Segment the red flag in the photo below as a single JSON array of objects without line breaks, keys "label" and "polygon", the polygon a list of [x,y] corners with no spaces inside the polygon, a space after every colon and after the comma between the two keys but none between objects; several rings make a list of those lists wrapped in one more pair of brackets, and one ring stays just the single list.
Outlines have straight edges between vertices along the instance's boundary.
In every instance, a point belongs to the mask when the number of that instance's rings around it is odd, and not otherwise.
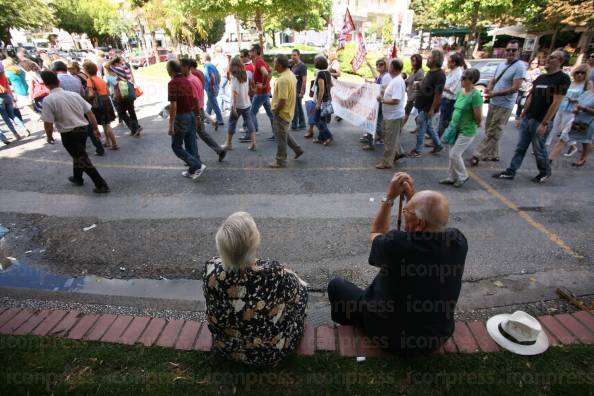
[{"label": "red flag", "polygon": [[397,48],[395,42],[394,42],[391,50],[390,57],[392,59],[397,58]]},{"label": "red flag", "polygon": [[365,61],[365,57],[367,53],[367,51],[365,43],[363,36],[361,32],[359,32],[358,35],[359,45],[357,53],[351,62],[352,67],[353,71],[357,71],[363,63]]},{"label": "red flag", "polygon": [[344,18],[343,26],[338,39],[338,43],[337,50],[345,49],[344,48],[350,32],[355,31],[355,26],[348,8],[347,7]]}]

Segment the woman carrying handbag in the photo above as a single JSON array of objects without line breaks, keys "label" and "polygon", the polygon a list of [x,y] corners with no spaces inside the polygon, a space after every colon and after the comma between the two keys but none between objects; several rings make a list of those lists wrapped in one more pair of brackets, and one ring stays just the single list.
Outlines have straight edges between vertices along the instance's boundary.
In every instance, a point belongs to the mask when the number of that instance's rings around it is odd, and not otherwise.
[{"label": "woman carrying handbag", "polygon": [[447,178],[440,181],[440,184],[449,185],[459,188],[468,180],[469,176],[462,157],[463,154],[472,143],[476,135],[476,131],[482,120],[482,109],[483,99],[479,90],[473,86],[480,79],[480,72],[476,69],[468,69],[463,72],[461,79],[462,90],[457,95],[452,118],[442,137],[442,143],[449,145],[449,174]]},{"label": "woman carrying handbag", "polygon": [[89,100],[92,106],[92,110],[94,114],[98,124],[102,126],[105,136],[105,147],[115,150],[119,149],[117,144],[115,135],[111,127],[110,123],[116,119],[109,95],[107,84],[101,78],[97,76],[98,68],[92,61],[85,61],[83,68],[89,77],[87,81],[87,87],[89,95]]}]

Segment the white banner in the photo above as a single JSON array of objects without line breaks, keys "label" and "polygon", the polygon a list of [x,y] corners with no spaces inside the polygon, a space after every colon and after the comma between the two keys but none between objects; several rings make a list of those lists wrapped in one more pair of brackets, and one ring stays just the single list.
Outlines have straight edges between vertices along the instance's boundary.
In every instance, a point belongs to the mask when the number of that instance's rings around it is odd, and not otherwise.
[{"label": "white banner", "polygon": [[376,126],[378,116],[379,106],[377,98],[380,94],[380,85],[369,83],[359,84],[333,79],[333,85],[331,90],[332,104],[335,114],[350,123],[375,136]]}]

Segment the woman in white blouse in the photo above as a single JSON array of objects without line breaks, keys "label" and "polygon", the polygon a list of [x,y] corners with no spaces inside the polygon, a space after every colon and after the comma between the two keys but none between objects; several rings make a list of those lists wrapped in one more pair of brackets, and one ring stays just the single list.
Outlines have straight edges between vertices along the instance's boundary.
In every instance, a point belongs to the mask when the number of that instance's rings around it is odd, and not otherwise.
[{"label": "woman in white blouse", "polygon": [[440,137],[441,136],[449,124],[452,117],[457,94],[461,86],[461,80],[462,74],[465,68],[465,63],[463,57],[458,53],[452,53],[448,59],[448,67],[449,71],[446,77],[446,81],[440,103],[440,119],[438,132]]},{"label": "woman in white blouse", "polygon": [[251,138],[251,143],[248,149],[253,151],[256,150],[256,135],[254,126],[250,111],[251,105],[249,94],[249,85],[247,73],[240,57],[237,56],[232,59],[230,64],[231,86],[232,93],[231,96],[231,110],[229,118],[229,126],[228,133],[225,144],[222,146],[226,150],[230,150],[232,146],[232,138],[235,133],[238,119],[243,117],[246,130],[245,134]]}]

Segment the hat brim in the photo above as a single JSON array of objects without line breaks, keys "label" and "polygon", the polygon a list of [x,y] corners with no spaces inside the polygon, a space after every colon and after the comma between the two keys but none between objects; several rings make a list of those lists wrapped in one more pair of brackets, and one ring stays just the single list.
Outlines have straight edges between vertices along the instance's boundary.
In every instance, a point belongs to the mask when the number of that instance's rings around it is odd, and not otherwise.
[{"label": "hat brim", "polygon": [[546,351],[549,346],[548,338],[544,330],[538,336],[534,345],[523,345],[515,343],[509,340],[502,335],[498,328],[500,323],[510,318],[511,314],[501,314],[492,317],[488,320],[486,325],[488,333],[499,346],[514,353],[527,356],[540,354]]}]

